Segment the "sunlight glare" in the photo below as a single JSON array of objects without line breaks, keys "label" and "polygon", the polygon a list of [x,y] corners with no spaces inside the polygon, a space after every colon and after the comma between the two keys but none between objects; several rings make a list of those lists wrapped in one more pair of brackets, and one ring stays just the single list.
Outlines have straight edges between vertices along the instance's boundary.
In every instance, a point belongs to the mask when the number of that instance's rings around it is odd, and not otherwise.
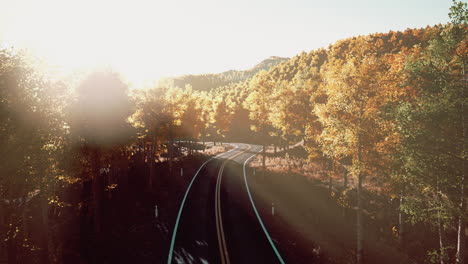
[{"label": "sunlight glare", "polygon": [[23,0],[10,8],[20,10],[23,16],[7,29],[7,35],[15,46],[26,47],[59,71],[59,74],[68,74],[76,70],[91,69],[99,67],[110,67],[122,73],[123,77],[135,87],[139,87],[161,76],[162,70],[157,62],[168,60],[165,50],[169,47],[163,41],[158,39],[161,24],[149,19],[158,16],[162,19],[156,10],[165,8],[161,2],[152,2],[140,1],[132,2],[132,9],[129,2],[117,1],[86,1],[74,2],[51,0],[42,2],[28,1]]}]

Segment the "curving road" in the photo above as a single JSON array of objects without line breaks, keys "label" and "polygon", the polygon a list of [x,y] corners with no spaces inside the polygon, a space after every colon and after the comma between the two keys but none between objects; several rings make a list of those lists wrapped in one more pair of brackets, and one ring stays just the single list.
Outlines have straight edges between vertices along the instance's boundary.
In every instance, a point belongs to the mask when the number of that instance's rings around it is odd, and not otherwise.
[{"label": "curving road", "polygon": [[261,219],[256,207],[255,201],[251,195],[248,182],[250,170],[246,167],[248,163],[255,155],[261,151],[262,147],[257,145],[241,144],[232,144],[234,148],[207,161],[198,170],[188,187],[180,207],[178,216],[173,231],[167,263],[227,263],[284,263],[281,254],[277,249]]}]

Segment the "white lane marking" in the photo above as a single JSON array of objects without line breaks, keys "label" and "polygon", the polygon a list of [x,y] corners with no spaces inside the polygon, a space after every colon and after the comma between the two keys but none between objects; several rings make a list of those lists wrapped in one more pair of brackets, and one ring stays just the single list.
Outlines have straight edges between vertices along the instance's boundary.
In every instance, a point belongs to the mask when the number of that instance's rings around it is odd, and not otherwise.
[{"label": "white lane marking", "polygon": [[215,194],[215,208],[216,224],[218,240],[218,243],[220,254],[222,264],[229,264],[230,262],[229,256],[227,248],[222,220],[221,203],[220,197],[221,193],[221,185],[223,172],[226,165],[229,161],[246,152],[252,148],[249,145],[246,149],[230,157],[225,160],[220,168],[218,175]]},{"label": "white lane marking", "polygon": [[247,181],[246,176],[246,164],[256,155],[261,152],[261,150],[256,153],[255,153],[251,156],[244,162],[243,167],[244,180],[248,195],[254,211],[263,230],[272,248],[281,264],[285,264],[285,263],[279,252],[276,247],[269,234],[261,219],[261,218],[257,210],[251,194],[250,191]]},{"label": "white lane marking", "polygon": [[210,161],[237,149],[240,146],[235,145],[233,146],[237,146],[235,148],[211,158],[203,163],[199,168],[194,176],[191,181],[186,191],[180,206],[173,231],[168,257],[168,264],[171,264],[172,261],[176,237],[179,223],[183,208],[190,189],[202,168]]}]

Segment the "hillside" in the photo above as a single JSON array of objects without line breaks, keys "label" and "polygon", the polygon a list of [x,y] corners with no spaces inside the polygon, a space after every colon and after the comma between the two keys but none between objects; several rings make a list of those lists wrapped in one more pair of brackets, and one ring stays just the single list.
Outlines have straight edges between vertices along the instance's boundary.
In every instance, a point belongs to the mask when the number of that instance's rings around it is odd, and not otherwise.
[{"label": "hillside", "polygon": [[170,78],[165,78],[159,82],[164,86],[184,88],[187,85],[191,85],[193,90],[208,91],[218,87],[240,82],[244,81],[252,77],[261,70],[268,70],[280,64],[282,62],[290,59],[276,56],[271,56],[248,70],[231,70],[220,73],[193,75],[186,75]]}]

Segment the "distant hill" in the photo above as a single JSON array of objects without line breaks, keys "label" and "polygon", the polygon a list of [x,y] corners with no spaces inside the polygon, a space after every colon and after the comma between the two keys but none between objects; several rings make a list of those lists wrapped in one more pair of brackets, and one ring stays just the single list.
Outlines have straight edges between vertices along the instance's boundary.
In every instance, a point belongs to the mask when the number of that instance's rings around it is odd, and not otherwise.
[{"label": "distant hill", "polygon": [[193,75],[186,75],[170,78],[163,78],[159,83],[164,86],[184,88],[187,85],[191,85],[193,90],[206,91],[212,90],[219,87],[244,81],[251,78],[258,72],[262,70],[268,70],[281,63],[281,62],[289,60],[289,58],[271,56],[248,70],[231,70],[220,73]]}]

